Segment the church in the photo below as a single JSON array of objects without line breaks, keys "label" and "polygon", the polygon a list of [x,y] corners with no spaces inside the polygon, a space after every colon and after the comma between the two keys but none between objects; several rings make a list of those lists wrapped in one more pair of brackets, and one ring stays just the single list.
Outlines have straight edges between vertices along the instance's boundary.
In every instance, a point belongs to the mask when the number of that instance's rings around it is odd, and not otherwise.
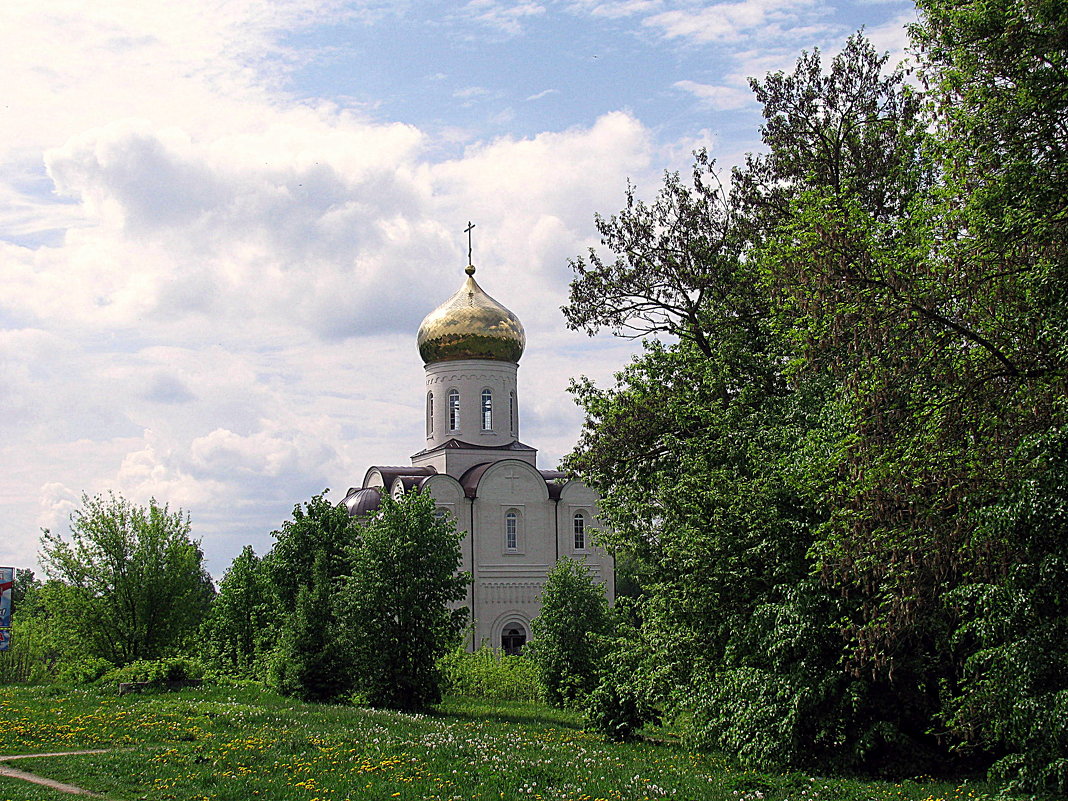
[{"label": "church", "polygon": [[383,492],[395,497],[416,489],[430,493],[440,514],[450,514],[462,536],[462,569],[473,577],[464,602],[470,613],[469,650],[488,644],[507,653],[518,653],[531,635],[531,621],[540,613],[538,598],[549,570],[562,558],[585,560],[595,580],[604,585],[609,601],[614,599],[614,568],[612,558],[592,542],[592,530],[599,527],[596,493],[579,481],[569,480],[561,471],[537,469],[536,449],[521,442],[518,366],[526,345],[525,329],[514,314],[483,291],[474,278],[475,267],[469,263],[462,287],[423,320],[417,335],[418,350],[425,366],[425,446],[411,457],[411,466],[371,466],[360,488],[351,488],[343,501],[352,516],[365,515],[378,507]]}]

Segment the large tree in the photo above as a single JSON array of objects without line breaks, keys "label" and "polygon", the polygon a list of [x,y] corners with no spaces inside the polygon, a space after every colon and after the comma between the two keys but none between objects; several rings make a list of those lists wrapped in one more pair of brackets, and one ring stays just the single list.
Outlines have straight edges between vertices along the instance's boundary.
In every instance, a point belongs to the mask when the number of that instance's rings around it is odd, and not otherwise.
[{"label": "large tree", "polygon": [[[1004,755],[997,770],[1031,788],[1065,787],[1063,715],[1068,699],[1061,642],[1066,613],[1063,478],[1067,348],[1064,109],[1068,103],[1064,4],[1002,0],[987,3],[926,1],[916,30],[927,95],[911,88],[861,36],[854,36],[825,69],[818,54],[804,54],[795,70],[752,82],[765,114],[765,150],[733,175],[731,195],[714,207],[731,210],[710,228],[716,241],[740,243],[733,272],[719,258],[691,270],[696,282],[670,270],[679,250],[660,243],[708,240],[677,221],[706,225],[677,201],[645,207],[628,195],[625,214],[597,222],[619,275],[578,261],[569,321],[586,321],[602,302],[601,324],[621,328],[611,306],[640,312],[655,300],[673,326],[643,324],[646,333],[674,333],[678,343],[653,344],[606,389],[577,385],[588,423],[569,465],[600,490],[618,547],[633,547],[651,563],[641,635],[667,678],[661,696],[680,686],[693,695],[694,719],[712,742],[763,763],[839,757],[842,763],[906,771],[955,754]],[[673,297],[701,298],[696,310],[642,290],[641,268],[653,258],[676,282]],[[702,292],[708,278],[737,275],[727,292]],[[637,228],[627,221],[636,207],[652,222]],[[635,303],[617,301],[619,287],[634,294]],[[710,181],[697,180],[688,192],[707,192]],[[670,178],[663,191],[678,194],[681,182]]]},{"label": "large tree", "polygon": [[460,536],[450,518],[437,516],[431,496],[414,491],[397,500],[384,496],[380,508],[360,522],[358,544],[351,550],[352,568],[338,595],[339,632],[351,663],[354,689],[369,705],[411,711],[423,709],[440,700],[440,678],[436,661],[458,643],[466,617],[466,609],[455,605],[464,598],[469,577],[461,572]]},{"label": "large tree", "polygon": [[152,499],[146,509],[110,492],[107,496],[83,496],[81,507],[71,515],[70,540],[47,530],[43,532],[40,558],[48,576],[62,583],[50,593],[51,612],[66,620],[75,631],[89,654],[120,664],[172,654],[191,644],[192,638],[208,609],[213,593],[212,582],[204,567],[199,543],[191,539],[189,518],[180,511],[172,512]]}]

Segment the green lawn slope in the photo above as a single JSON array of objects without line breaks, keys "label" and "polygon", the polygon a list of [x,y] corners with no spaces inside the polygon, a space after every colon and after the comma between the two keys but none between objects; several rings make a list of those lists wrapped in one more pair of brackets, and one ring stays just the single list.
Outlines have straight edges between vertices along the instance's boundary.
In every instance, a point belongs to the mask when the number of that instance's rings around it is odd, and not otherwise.
[{"label": "green lawn slope", "polygon": [[[109,688],[0,686],[0,756],[94,748],[113,748],[106,754],[22,759],[18,768],[82,787],[114,800],[145,799],[316,801],[355,799],[564,799],[568,801],[640,801],[664,798],[715,801],[962,800],[988,797],[989,787],[918,780],[898,784],[835,780],[796,774],[778,775],[739,770],[724,756],[689,753],[668,740],[624,745],[607,744],[583,730],[578,716],[529,702],[494,703],[460,698],[449,699],[433,715],[407,715],[349,707],[308,705],[288,700],[256,685],[207,687],[172,693],[118,696]],[[70,797],[10,779],[0,779],[0,801]]]}]

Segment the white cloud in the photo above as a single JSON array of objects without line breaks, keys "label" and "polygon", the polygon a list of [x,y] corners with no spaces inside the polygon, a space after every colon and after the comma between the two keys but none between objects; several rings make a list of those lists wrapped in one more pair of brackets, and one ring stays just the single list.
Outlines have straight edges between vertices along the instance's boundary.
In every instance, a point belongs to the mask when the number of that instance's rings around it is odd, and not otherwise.
[{"label": "white cloud", "polygon": [[692,94],[704,105],[714,110],[730,110],[742,108],[754,102],[753,96],[750,91],[728,86],[703,84],[688,80],[675,82],[674,87]]},{"label": "white cloud", "polygon": [[526,98],[526,101],[533,101],[538,100],[553,94],[559,94],[559,89],[545,89]]},{"label": "white cloud", "polygon": [[804,15],[818,9],[818,0],[741,0],[741,2],[719,3],[694,9],[686,8],[667,11],[647,17],[643,24],[660,30],[667,38],[681,38],[699,44],[715,42],[733,43],[737,38],[756,35],[760,38],[783,33],[786,27],[795,27]]},{"label": "white cloud", "polygon": [[544,15],[547,11],[542,4],[525,0],[505,2],[501,0],[469,0],[459,11],[459,17],[472,21],[501,35],[512,37],[523,33],[523,23],[530,18]]},{"label": "white cloud", "polygon": [[[566,299],[569,259],[596,242],[592,214],[620,208],[627,176],[651,195],[666,164],[675,168],[703,133],[664,146],[636,115],[618,111],[566,130],[488,138],[484,128],[425,130],[410,124],[375,120],[326,101],[298,101],[286,92],[285,77],[310,57],[286,37],[321,22],[358,24],[407,9],[407,4],[329,0],[234,0],[221,5],[210,0],[116,0],[106,3],[9,1],[0,8],[0,59],[6,90],[0,122],[0,369],[0,461],[0,564],[32,565],[38,525],[60,529],[82,494],[117,490],[140,504],[152,497],[189,511],[217,575],[247,541],[262,552],[293,504],[330,485],[340,494],[373,463],[402,463],[422,445],[422,369],[413,342],[419,320],[459,285],[465,260],[463,225],[475,221],[475,260],[483,287],[522,318],[531,342],[521,370],[525,436],[553,464],[571,446],[580,417],[563,391],[570,376],[584,371],[604,380],[633,348],[626,343],[590,341],[564,330],[558,308]],[[637,20],[673,9],[682,15],[649,24],[666,36],[700,40],[701,25],[684,34],[693,6],[626,0],[584,4],[592,17]],[[548,13],[540,3],[479,1],[465,5],[461,16],[506,37]],[[785,19],[768,5],[731,13],[738,29]],[[731,78],[707,86],[681,81],[680,88],[729,105]],[[496,83],[472,69],[464,100],[475,102]],[[437,77],[438,66],[426,64],[415,75]]]}]

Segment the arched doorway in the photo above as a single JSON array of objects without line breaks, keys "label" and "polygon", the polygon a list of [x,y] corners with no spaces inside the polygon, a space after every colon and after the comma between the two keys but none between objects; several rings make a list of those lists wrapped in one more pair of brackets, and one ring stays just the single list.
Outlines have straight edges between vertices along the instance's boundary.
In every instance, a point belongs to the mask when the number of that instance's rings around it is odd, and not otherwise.
[{"label": "arched doorway", "polygon": [[507,655],[516,655],[520,654],[526,642],[526,633],[524,628],[521,624],[513,623],[508,625],[503,629],[501,637],[501,649]]}]

